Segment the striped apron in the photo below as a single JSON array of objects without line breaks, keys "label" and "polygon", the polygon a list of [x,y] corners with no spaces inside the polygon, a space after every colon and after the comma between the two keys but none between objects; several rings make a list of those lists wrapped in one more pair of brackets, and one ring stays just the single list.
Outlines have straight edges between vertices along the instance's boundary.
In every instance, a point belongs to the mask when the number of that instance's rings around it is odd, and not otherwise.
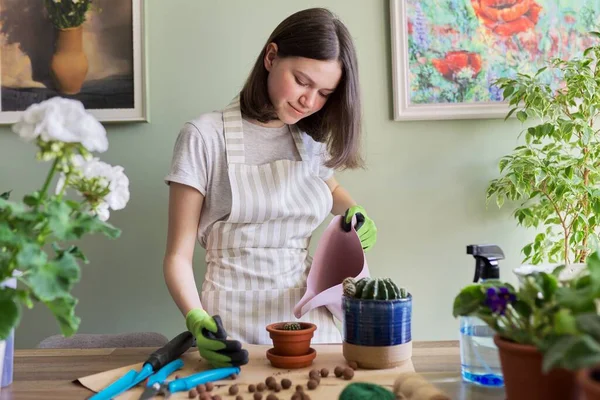
[{"label": "striped apron", "polygon": [[[242,122],[238,96],[223,112],[224,130],[228,167],[232,196],[231,212],[226,220],[216,222],[207,236],[206,255],[207,270],[202,289],[202,304],[210,315],[219,314],[230,337],[247,343],[258,344],[272,344],[266,328],[269,323],[299,320],[293,316],[293,308],[301,299],[306,290],[306,282],[312,259],[307,252],[312,233],[324,220],[332,208],[332,195],[327,185],[318,175],[318,165],[309,161],[300,132],[296,126],[288,126],[302,161],[280,160],[260,165],[245,164]],[[300,320],[317,324],[313,343],[341,343],[341,336],[331,313],[323,306],[306,313]]]}]

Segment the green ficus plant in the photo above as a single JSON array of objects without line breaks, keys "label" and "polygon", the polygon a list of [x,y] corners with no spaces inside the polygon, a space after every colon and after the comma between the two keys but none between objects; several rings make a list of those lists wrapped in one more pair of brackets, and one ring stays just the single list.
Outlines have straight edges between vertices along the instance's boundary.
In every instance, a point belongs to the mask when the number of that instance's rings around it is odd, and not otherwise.
[{"label": "green ficus plant", "polygon": [[[598,118],[600,111],[600,45],[595,45],[585,50],[582,56],[568,60],[555,59],[532,75],[518,73],[515,78],[503,78],[496,80],[511,108],[506,118],[514,114],[523,123],[529,121],[529,126],[523,131],[525,143],[515,148],[511,154],[501,158],[499,165],[501,176],[491,181],[487,189],[486,198],[488,203],[494,196],[498,207],[502,207],[506,200],[518,205],[513,213],[519,225],[537,230],[534,240],[523,247],[524,262],[535,264],[545,262],[566,264],[584,262],[589,254],[597,249],[600,220],[600,130]],[[555,89],[541,82],[539,78],[548,69],[558,70],[564,79],[564,84]],[[591,32],[594,36],[600,38],[600,32]]]},{"label": "green ficus plant", "polygon": [[518,290],[508,283],[497,280],[491,280],[466,286],[455,298],[453,308],[453,316],[475,316],[482,320],[502,338],[516,343],[535,346],[543,355],[543,368],[545,372],[557,367],[573,370],[600,364],[600,318],[596,302],[600,297],[600,254],[594,251],[587,260],[587,266],[574,278],[565,282],[559,281],[559,275],[564,266],[557,267],[552,273],[539,272],[529,275]]}]

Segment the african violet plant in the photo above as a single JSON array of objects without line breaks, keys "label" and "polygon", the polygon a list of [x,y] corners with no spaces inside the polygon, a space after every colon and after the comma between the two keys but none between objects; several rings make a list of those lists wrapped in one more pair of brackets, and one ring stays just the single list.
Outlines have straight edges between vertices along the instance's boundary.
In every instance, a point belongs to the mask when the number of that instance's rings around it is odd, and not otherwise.
[{"label": "african violet plant", "polygon": [[[486,193],[487,200],[494,198],[499,208],[507,201],[518,202],[513,213],[519,224],[525,227],[538,229],[535,239],[523,247],[524,261],[534,264],[545,262],[566,264],[584,262],[589,254],[598,248],[598,236],[600,232],[600,193],[600,130],[597,125],[600,109],[600,44],[587,48],[581,57],[565,60],[558,58],[551,60],[548,67],[541,68],[533,75],[519,73],[514,79],[506,78],[499,79],[497,83],[511,107],[506,118],[515,113],[520,122],[534,122],[525,131],[525,144],[515,148],[511,154],[500,159],[499,166],[501,177],[491,180]],[[543,80],[544,75],[553,72],[563,77],[564,85],[557,88],[552,87]],[[600,38],[600,32],[592,32],[591,35]]]},{"label": "african violet plant", "polygon": [[600,298],[600,253],[594,252],[587,260],[587,267],[571,280],[564,282],[558,280],[559,273],[565,266],[560,266],[551,273],[537,272],[526,277],[518,291],[511,284],[495,280],[491,280],[466,286],[455,299],[453,309],[454,316],[475,316],[481,319],[503,339],[526,345],[533,345],[544,355],[543,368],[545,372],[557,367],[561,367],[573,370],[600,363],[600,316],[597,309],[596,300]]}]

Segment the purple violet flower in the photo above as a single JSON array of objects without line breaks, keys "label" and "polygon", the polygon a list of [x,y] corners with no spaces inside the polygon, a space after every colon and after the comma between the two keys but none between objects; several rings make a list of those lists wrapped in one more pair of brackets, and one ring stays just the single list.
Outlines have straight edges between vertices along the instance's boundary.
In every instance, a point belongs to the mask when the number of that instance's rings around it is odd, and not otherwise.
[{"label": "purple violet flower", "polygon": [[498,288],[488,288],[487,290],[485,303],[491,310],[494,314],[504,315],[505,312],[509,304],[513,304],[516,300],[515,294],[509,292],[508,288],[504,287]]}]

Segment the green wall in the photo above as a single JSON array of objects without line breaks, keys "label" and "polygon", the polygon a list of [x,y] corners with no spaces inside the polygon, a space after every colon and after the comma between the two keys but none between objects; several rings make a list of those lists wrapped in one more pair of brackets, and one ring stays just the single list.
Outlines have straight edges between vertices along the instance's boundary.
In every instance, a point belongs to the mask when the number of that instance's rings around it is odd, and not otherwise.
[{"label": "green wall", "polygon": [[[100,236],[88,237],[81,244],[91,263],[83,266],[82,279],[73,292],[80,301],[75,311],[82,319],[80,333],[108,333],[156,330],[170,337],[186,329],[183,318],[169,296],[162,275],[162,261],[166,238],[168,189],[162,180],[169,167],[174,141],[183,122],[199,114],[224,107],[240,88],[262,45],[274,27],[288,15],[300,9],[322,5],[336,12],[352,31],[358,52],[364,108],[365,152],[368,170],[343,172],[338,178],[377,223],[380,240],[367,256],[372,275],[390,277],[414,294],[413,335],[415,340],[458,339],[457,321],[451,315],[453,298],[460,288],[472,280],[474,260],[464,252],[469,243],[496,243],[504,249],[507,257],[502,264],[504,277],[514,280],[510,269],[520,263],[519,250],[529,233],[517,228],[507,209],[499,210],[493,205],[486,209],[484,192],[488,181],[497,175],[497,160],[517,144],[518,122],[498,120],[395,122],[392,118],[391,48],[388,0],[330,0],[297,2],[276,0],[146,0],[146,30],[150,123],[107,125],[110,149],[101,156],[104,161],[123,166],[130,180],[131,199],[126,209],[112,214],[111,222],[123,230],[122,237],[115,242]],[[12,188],[16,198],[41,186],[48,166],[34,161],[35,147],[21,141],[6,127],[0,127],[0,189]],[[20,348],[34,347],[44,337],[58,333],[58,327],[49,312],[38,306],[26,312],[17,333],[16,346]],[[204,275],[204,251],[198,247],[195,262],[197,281]]]}]

